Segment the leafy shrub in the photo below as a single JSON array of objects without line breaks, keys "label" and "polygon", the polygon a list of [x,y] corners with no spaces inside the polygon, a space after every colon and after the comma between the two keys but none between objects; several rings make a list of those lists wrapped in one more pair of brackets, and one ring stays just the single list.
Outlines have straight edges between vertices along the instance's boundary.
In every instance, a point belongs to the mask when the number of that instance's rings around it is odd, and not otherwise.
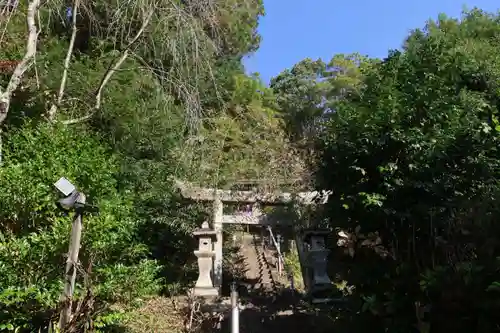
[{"label": "leafy shrub", "polygon": [[[409,37],[403,50],[393,52],[366,75],[363,88],[355,98],[346,98],[338,102],[335,113],[327,123],[322,137],[320,164],[317,181],[324,188],[335,189],[325,209],[332,226],[346,228],[354,244],[350,249],[351,257],[336,262],[337,273],[357,285],[363,311],[374,319],[370,324],[372,331],[407,332],[422,319],[414,314],[416,310],[427,307],[432,331],[476,332],[492,332],[496,324],[493,318],[499,306],[492,293],[486,292],[498,273],[499,242],[497,238],[500,190],[498,176],[500,158],[495,120],[499,112],[497,83],[500,77],[498,46],[493,40],[500,37],[499,17],[475,10],[465,14],[461,22],[441,17]],[[368,239],[375,234],[376,242]]]},{"label": "leafy shrub", "polygon": [[100,215],[85,216],[80,258],[84,267],[93,262],[92,284],[97,298],[102,302],[130,302],[137,298],[154,293],[158,288],[157,272],[160,268],[156,262],[147,259],[147,247],[138,241],[136,235],[139,223],[134,213],[132,196],[125,190],[119,194],[116,181],[120,170],[120,162],[98,138],[85,132],[46,124],[33,125],[28,123],[20,128],[7,132],[4,141],[4,162],[0,170],[0,321],[10,328],[22,327],[32,329],[43,326],[53,314],[62,288],[62,280],[72,217],[58,210],[55,204],[58,196],[52,185],[61,175],[66,177],[88,196],[88,202],[100,207]]}]

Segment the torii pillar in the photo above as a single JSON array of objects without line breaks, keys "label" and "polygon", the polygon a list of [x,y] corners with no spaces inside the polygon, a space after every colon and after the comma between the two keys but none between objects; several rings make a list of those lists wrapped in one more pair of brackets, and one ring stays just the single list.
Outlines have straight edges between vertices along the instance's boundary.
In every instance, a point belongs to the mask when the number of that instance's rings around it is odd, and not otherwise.
[{"label": "torii pillar", "polygon": [[213,276],[214,286],[219,289],[220,294],[222,286],[222,281],[223,249],[223,203],[219,196],[215,196],[213,203],[213,227],[216,233],[216,240],[214,244],[215,257],[214,258]]}]

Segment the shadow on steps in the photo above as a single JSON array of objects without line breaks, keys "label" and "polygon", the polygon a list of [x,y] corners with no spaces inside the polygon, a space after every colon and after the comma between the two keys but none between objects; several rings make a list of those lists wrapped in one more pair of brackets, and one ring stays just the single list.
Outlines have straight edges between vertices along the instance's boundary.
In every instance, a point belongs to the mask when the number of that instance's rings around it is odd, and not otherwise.
[{"label": "shadow on steps", "polygon": [[[251,302],[245,303],[242,298],[243,310],[240,311],[240,333],[269,333],[273,332],[296,333],[332,333],[333,322],[328,316],[315,313],[307,307],[298,304],[297,299],[290,293],[284,293],[277,295],[273,293],[256,295],[252,295]],[[231,333],[231,319],[228,315],[222,323],[221,329],[215,332]]]},{"label": "shadow on steps", "polygon": [[[260,240],[255,235],[251,239],[247,239],[238,253],[233,256],[232,276],[227,276],[226,281],[237,281],[240,303],[243,308],[240,312],[240,333],[266,333],[270,332],[301,333],[332,333],[332,321],[325,315],[319,315],[307,307],[300,304],[297,295],[290,290],[281,288],[273,278],[270,266],[263,249],[260,245]],[[230,315],[226,315],[219,330],[203,331],[204,333],[213,332],[225,332],[230,333],[231,320]],[[229,296],[229,283],[225,283],[224,295]]]}]

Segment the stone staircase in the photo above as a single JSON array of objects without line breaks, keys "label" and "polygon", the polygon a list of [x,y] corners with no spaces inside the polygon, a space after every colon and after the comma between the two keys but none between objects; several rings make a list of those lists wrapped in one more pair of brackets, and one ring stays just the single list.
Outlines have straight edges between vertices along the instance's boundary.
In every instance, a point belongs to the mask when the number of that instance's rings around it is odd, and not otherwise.
[{"label": "stone staircase", "polygon": [[[306,332],[325,333],[330,333],[329,325],[316,313],[311,313],[311,309],[306,307],[298,295],[285,288],[279,281],[277,274],[270,263],[273,255],[271,251],[262,249],[260,236],[247,234],[241,238],[238,258],[242,258],[243,264],[239,269],[242,277],[237,282],[240,287],[239,291],[241,308],[240,313],[240,333],[302,333]],[[219,329],[213,332],[230,333],[230,317],[229,312]]]},{"label": "stone staircase", "polygon": [[228,275],[224,280],[223,297],[200,305],[199,310],[203,313],[220,314],[215,324],[210,318],[199,332],[208,333],[230,333],[231,315],[229,293],[229,286],[233,280],[238,286],[240,310],[239,319],[239,333],[269,333],[273,332],[300,333],[306,332],[325,333],[332,333],[332,321],[328,314],[331,309],[325,308],[322,315],[317,306],[313,307],[305,302],[302,293],[295,292],[288,288],[284,276],[279,277],[273,259],[275,255],[272,250],[263,248],[261,238],[257,235],[247,233],[242,236],[238,243],[234,242],[228,260]]},{"label": "stone staircase", "polygon": [[[247,253],[246,261],[258,269],[258,273],[253,272],[253,275],[257,275],[259,280],[259,286],[262,292],[275,292],[277,287],[273,274],[272,270],[269,264],[269,253],[265,253],[264,249],[260,245],[260,239],[254,235],[252,238],[252,243],[247,245],[248,248]],[[251,246],[254,249],[250,249]]]},{"label": "stone staircase", "polygon": [[243,308],[240,314],[240,333],[262,333],[279,332],[283,331],[289,333],[300,332],[304,332],[303,322],[297,314],[293,312],[295,300],[290,297],[290,294],[284,293],[281,287],[276,281],[276,275],[269,264],[271,253],[267,253],[262,247],[260,237],[253,235],[246,235],[242,241],[242,245],[240,249],[241,256],[245,257],[246,270],[245,275],[247,283],[248,294],[242,295],[240,299]]}]

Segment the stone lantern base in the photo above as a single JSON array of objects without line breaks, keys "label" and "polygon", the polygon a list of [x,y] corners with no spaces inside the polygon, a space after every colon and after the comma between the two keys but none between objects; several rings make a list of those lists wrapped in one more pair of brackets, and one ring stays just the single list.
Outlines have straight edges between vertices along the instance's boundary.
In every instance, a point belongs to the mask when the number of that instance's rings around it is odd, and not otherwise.
[{"label": "stone lantern base", "polygon": [[219,296],[219,290],[213,286],[210,272],[211,273],[213,262],[213,257],[215,256],[215,252],[197,251],[193,251],[198,258],[199,272],[199,276],[195,286],[192,291],[194,296],[200,296],[204,297],[211,296]]},{"label": "stone lantern base", "polygon": [[192,290],[192,292],[194,296],[205,297],[217,297],[219,296],[219,292],[217,288],[213,287],[194,287]]},{"label": "stone lantern base", "polygon": [[327,258],[329,254],[330,250],[312,250],[308,252],[309,256],[309,260],[312,270],[312,281],[314,286],[321,285],[331,285],[332,282],[327,274]]}]

